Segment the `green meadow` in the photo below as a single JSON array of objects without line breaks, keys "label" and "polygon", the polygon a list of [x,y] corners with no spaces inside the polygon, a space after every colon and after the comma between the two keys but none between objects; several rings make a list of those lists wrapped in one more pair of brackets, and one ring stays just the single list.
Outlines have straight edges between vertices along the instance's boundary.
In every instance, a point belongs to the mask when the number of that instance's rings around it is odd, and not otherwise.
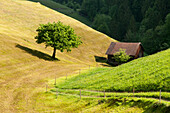
[{"label": "green meadow", "polygon": [[156,54],[152,55],[132,61],[128,63],[120,65],[120,66],[109,68],[99,68],[93,69],[90,71],[82,74],[78,76],[72,77],[70,79],[66,80],[61,83],[57,84],[57,87],[63,89],[84,89],[106,91],[116,91],[121,92],[125,91],[128,92],[132,92],[134,87],[136,92],[137,91],[144,91],[142,92],[151,91],[159,91],[160,89],[163,91],[170,91],[170,49],[167,50],[163,51]]}]

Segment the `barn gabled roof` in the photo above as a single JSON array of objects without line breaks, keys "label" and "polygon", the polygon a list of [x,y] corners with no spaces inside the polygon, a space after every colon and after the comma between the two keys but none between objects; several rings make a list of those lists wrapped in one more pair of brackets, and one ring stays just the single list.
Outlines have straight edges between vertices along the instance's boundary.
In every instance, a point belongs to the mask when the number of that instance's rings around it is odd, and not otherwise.
[{"label": "barn gabled roof", "polygon": [[111,43],[106,53],[106,55],[112,55],[117,52],[118,52],[120,48],[127,50],[125,51],[127,55],[135,56],[139,47],[142,46],[140,47],[144,50],[142,45],[140,44],[142,43],[132,43],[118,42],[111,42]]}]

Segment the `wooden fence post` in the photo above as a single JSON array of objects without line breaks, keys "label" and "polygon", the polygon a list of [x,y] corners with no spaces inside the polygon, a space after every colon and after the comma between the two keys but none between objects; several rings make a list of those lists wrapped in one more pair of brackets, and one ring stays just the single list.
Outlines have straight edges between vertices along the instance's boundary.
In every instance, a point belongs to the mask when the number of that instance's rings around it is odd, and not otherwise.
[{"label": "wooden fence post", "polygon": [[46,83],[46,91],[47,93],[47,89],[48,85]]},{"label": "wooden fence post", "polygon": [[160,90],[160,94],[159,99],[159,103],[161,103],[161,88]]},{"label": "wooden fence post", "polygon": [[28,111],[28,99],[26,99],[26,107]]},{"label": "wooden fence post", "polygon": [[79,76],[81,72],[81,69],[79,69]]},{"label": "wooden fence post", "polygon": [[105,91],[104,89],[104,98],[106,98]]},{"label": "wooden fence post", "polygon": [[55,76],[55,81],[54,85],[56,85],[56,78]]},{"label": "wooden fence post", "polygon": [[37,105],[36,99],[35,100],[35,109]]},{"label": "wooden fence post", "polygon": [[66,81],[67,79],[67,73],[66,75]]},{"label": "wooden fence post", "polygon": [[56,93],[57,99],[58,97],[58,90],[57,88]]},{"label": "wooden fence post", "polygon": [[80,100],[81,98],[81,88],[80,90]]},{"label": "wooden fence post", "polygon": [[133,96],[134,98],[135,89],[134,87],[133,90]]},{"label": "wooden fence post", "polygon": [[124,98],[124,100],[123,104],[127,103],[126,102],[126,98]]}]

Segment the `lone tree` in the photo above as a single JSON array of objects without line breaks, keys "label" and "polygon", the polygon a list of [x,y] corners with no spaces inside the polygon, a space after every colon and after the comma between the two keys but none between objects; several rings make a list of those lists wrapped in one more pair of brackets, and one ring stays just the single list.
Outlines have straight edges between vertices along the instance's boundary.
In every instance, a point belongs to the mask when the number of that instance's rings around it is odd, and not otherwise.
[{"label": "lone tree", "polygon": [[38,44],[45,43],[46,47],[50,46],[54,48],[54,49],[53,53],[52,58],[55,59],[56,50],[60,50],[62,53],[64,50],[71,51],[71,48],[76,48],[83,42],[79,39],[81,38],[74,33],[74,29],[69,26],[63,24],[62,22],[58,21],[57,23],[53,22],[53,23],[44,24],[40,24],[40,25],[36,31],[38,32],[38,36],[35,37],[36,41]]},{"label": "lone tree", "polygon": [[121,49],[120,47],[119,51],[114,54],[113,55],[113,60],[119,63],[119,64],[127,62],[131,57],[130,56],[126,54],[125,49]]}]

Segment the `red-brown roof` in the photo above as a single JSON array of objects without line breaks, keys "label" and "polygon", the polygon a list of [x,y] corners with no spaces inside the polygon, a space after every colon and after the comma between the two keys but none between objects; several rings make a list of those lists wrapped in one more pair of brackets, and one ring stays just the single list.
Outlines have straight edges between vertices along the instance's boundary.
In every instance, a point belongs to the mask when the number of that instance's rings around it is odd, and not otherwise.
[{"label": "red-brown roof", "polygon": [[106,55],[112,55],[117,52],[118,52],[120,48],[127,50],[125,51],[127,55],[135,56],[139,47],[141,46],[142,50],[143,48],[141,44],[142,43],[131,43],[117,42],[111,42],[111,43],[106,53]]}]

